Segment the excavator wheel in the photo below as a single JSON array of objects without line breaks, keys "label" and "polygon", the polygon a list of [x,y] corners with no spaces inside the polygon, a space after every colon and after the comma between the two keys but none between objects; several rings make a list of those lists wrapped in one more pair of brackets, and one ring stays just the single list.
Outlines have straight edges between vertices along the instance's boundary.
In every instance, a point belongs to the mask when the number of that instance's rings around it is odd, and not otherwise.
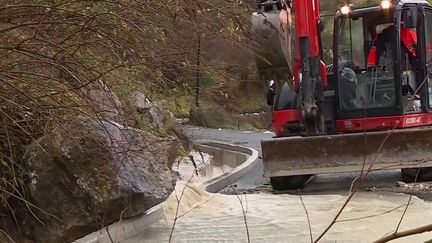
[{"label": "excavator wheel", "polygon": [[274,177],[270,177],[270,181],[273,189],[278,191],[287,190],[291,190],[302,189],[313,175],[297,175],[295,176],[288,176]]},{"label": "excavator wheel", "polygon": [[[432,181],[432,167],[426,167],[422,168],[413,168],[401,169],[402,180],[405,182],[409,183],[418,182],[428,181]],[[417,179],[416,181],[416,177],[417,175]],[[417,171],[420,170],[419,172]],[[418,172],[418,176],[417,174]]]}]

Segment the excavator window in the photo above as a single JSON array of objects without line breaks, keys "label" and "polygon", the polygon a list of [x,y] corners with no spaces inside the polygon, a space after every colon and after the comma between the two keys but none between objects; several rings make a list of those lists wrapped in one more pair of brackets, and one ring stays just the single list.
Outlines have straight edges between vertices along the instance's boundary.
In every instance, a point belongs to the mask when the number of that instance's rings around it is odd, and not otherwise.
[{"label": "excavator window", "polygon": [[357,69],[364,69],[365,65],[364,46],[357,43],[364,43],[363,28],[363,18],[349,19],[351,18],[346,18],[341,21],[340,29],[339,54],[339,63],[345,63],[349,62],[351,65]]},{"label": "excavator window", "polygon": [[[382,13],[376,12],[353,18],[342,18],[340,24],[338,46],[339,74],[338,78],[339,90],[339,98],[341,110],[349,111],[354,110],[361,110],[365,108],[370,109],[376,108],[391,107],[396,105],[395,85],[393,67],[393,41],[391,37],[394,29],[391,25],[391,18],[382,18]],[[371,47],[365,44],[377,36],[382,39],[376,51],[379,56],[379,62],[372,66],[367,65],[367,60]]]},{"label": "excavator window", "polygon": [[[419,79],[419,54],[417,48],[417,32],[420,27],[418,22],[416,9],[408,6],[402,10],[400,21],[395,24],[392,12],[376,11],[369,12],[349,18],[341,19],[338,44],[339,64],[339,74],[338,79],[341,110],[347,111],[364,109],[365,105],[369,109],[395,107],[397,102],[396,95],[396,85],[401,85],[402,95],[401,99],[404,113],[412,113],[421,112],[422,108],[420,93],[416,93]],[[430,51],[426,51],[428,69],[432,72],[432,10],[425,15],[426,48],[429,44]],[[396,68],[401,70],[399,80],[395,79]],[[400,63],[396,62],[395,56],[399,56]],[[428,80],[428,84],[432,87],[432,81]],[[400,48],[395,45],[400,42]],[[428,100],[432,100],[431,94]]]}]

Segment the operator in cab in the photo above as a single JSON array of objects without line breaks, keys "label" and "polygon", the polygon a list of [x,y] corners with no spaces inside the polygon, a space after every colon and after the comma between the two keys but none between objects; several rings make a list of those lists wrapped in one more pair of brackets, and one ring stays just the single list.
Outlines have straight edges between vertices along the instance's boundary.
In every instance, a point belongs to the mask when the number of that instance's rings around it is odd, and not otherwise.
[{"label": "operator in cab", "polygon": [[[417,34],[414,28],[407,28],[402,25],[400,27],[401,38],[402,58],[402,90],[404,95],[414,95],[417,87],[415,73],[418,67],[417,46]],[[382,67],[382,71],[387,71],[391,70],[392,62],[391,58],[382,58],[385,56],[390,57],[393,55],[388,55],[389,51],[391,53],[391,45],[389,45],[393,40],[392,35],[394,26],[390,25],[383,30],[383,31],[373,38],[372,44],[368,56],[368,67],[374,68],[378,66]]]}]

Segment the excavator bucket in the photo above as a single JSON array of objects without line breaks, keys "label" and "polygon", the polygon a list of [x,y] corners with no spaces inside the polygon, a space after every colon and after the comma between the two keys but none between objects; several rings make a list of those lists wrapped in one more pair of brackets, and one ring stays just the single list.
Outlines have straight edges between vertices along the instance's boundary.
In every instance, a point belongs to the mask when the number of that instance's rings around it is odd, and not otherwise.
[{"label": "excavator bucket", "polygon": [[425,167],[432,167],[432,127],[422,127],[418,128],[401,129],[390,131],[384,131],[361,133],[332,135],[305,137],[296,137],[276,138],[268,140],[264,140],[261,142],[265,176],[270,178],[319,174],[326,173],[349,172],[361,172],[364,162],[366,171],[373,162],[372,170],[384,170]]}]

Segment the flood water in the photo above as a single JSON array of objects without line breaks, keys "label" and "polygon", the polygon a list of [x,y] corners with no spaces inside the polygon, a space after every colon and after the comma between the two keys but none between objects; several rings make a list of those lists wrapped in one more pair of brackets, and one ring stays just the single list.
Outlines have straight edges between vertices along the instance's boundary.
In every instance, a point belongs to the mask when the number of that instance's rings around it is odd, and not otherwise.
[{"label": "flood water", "polygon": [[[305,211],[298,195],[262,193],[250,194],[239,196],[207,193],[199,186],[190,185],[185,187],[186,183],[179,182],[176,190],[177,198],[174,193],[164,204],[165,217],[149,228],[122,242],[126,243],[151,242],[168,242],[174,219],[176,215],[178,198],[183,194],[177,214],[178,218],[173,234],[173,242],[247,242],[247,235],[243,210],[240,204],[240,198],[243,204],[251,242],[310,242],[310,236]],[[359,192],[352,200],[344,211],[339,220],[320,242],[370,242],[394,231],[405,208],[409,196],[404,194],[376,192]],[[340,194],[314,195],[303,195],[302,198],[310,218],[312,232],[314,240],[324,230],[343,203],[346,197],[346,192]],[[404,230],[423,225],[432,223],[432,203],[426,202],[413,196],[411,202],[399,230]],[[391,242],[424,242],[432,239],[432,232],[396,240]]]}]

